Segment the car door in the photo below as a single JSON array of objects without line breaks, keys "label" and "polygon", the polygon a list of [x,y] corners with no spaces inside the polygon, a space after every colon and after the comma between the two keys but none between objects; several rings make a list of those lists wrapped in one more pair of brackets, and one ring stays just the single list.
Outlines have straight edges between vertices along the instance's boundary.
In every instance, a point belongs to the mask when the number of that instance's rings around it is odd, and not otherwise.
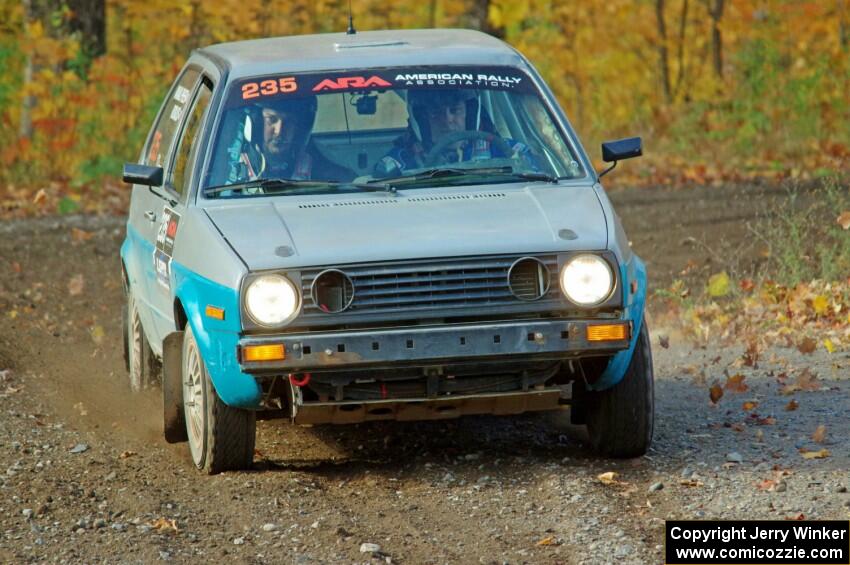
[{"label": "car door", "polygon": [[212,80],[203,75],[192,95],[191,100],[175,144],[174,154],[166,171],[163,187],[164,196],[158,216],[153,259],[155,275],[150,294],[151,298],[152,308],[155,313],[154,328],[157,338],[161,342],[167,334],[175,330],[171,262],[175,245],[180,235],[180,219],[184,216],[201,138],[204,130],[203,125],[209,109],[213,88]]},{"label": "car door", "polygon": [[[128,238],[130,243],[126,267],[132,291],[146,335],[155,353],[161,354],[161,341],[155,328],[161,324],[162,313],[157,310],[153,298],[157,290],[156,239],[165,206],[167,193],[164,188],[133,185],[128,224]],[[178,78],[164,102],[139,160],[140,164],[163,167],[167,171],[180,128],[185,117],[186,109],[200,78],[200,70],[189,66]]]}]

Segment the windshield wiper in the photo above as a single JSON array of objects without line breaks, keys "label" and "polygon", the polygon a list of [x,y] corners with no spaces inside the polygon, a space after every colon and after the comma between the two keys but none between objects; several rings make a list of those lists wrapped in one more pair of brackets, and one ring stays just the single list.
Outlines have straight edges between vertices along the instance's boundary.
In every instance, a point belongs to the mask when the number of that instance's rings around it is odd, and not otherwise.
[{"label": "windshield wiper", "polygon": [[395,177],[377,179],[366,182],[368,184],[383,184],[390,185],[449,177],[474,175],[508,173],[513,169],[509,166],[501,167],[464,168],[450,167],[433,168]]},{"label": "windshield wiper", "polygon": [[434,168],[396,177],[368,181],[368,184],[382,184],[388,186],[411,183],[424,180],[431,180],[441,178],[445,178],[469,176],[510,176],[522,179],[557,183],[559,179],[545,173],[514,171],[512,166],[502,166],[498,167],[462,168],[454,167]]},{"label": "windshield wiper", "polygon": [[279,178],[270,178],[268,179],[261,179],[228,185],[210,187],[204,190],[204,195],[211,195],[229,191],[235,191],[255,188],[259,188],[273,192],[277,190],[292,188],[344,188],[351,187],[363,190],[375,191],[378,190],[391,190],[386,186],[357,183],[344,183],[336,181],[322,180],[306,180]]},{"label": "windshield wiper", "polygon": [[550,183],[558,183],[559,178],[542,172],[524,171],[505,171],[504,175],[528,180],[549,182]]}]

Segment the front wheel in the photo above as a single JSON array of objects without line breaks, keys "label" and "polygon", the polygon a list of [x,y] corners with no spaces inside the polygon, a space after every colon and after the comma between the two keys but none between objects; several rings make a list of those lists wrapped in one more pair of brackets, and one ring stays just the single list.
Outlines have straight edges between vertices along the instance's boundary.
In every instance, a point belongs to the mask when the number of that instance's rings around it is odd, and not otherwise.
[{"label": "front wheel", "polygon": [[187,324],[183,343],[182,356],[183,403],[189,446],[193,462],[198,469],[213,474],[228,470],[238,470],[250,468],[253,461],[256,423],[255,412],[230,407],[220,399],[211,381],[190,325]]},{"label": "front wheel", "polygon": [[637,457],[645,454],[651,443],[654,424],[654,377],[651,353],[651,347],[645,320],[644,319],[629,365],[623,378],[617,385],[602,391],[586,391],[586,419],[589,439],[594,450],[605,456],[621,458]]}]

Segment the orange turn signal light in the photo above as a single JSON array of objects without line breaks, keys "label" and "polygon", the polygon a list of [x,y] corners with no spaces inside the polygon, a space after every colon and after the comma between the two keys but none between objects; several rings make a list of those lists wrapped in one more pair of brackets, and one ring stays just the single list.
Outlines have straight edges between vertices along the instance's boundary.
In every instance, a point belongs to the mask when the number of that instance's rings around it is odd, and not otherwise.
[{"label": "orange turn signal light", "polygon": [[608,341],[624,340],[628,339],[628,324],[606,324],[604,325],[593,325],[587,326],[587,339],[589,342]]},{"label": "orange turn signal light", "polygon": [[272,345],[261,345],[245,346],[243,349],[243,360],[247,362],[270,361],[285,360],[285,349],[283,344],[274,344]]},{"label": "orange turn signal light", "polygon": [[207,305],[205,309],[205,313],[207,317],[212,318],[218,320],[224,320],[225,316],[225,310],[221,308],[211,305]]}]

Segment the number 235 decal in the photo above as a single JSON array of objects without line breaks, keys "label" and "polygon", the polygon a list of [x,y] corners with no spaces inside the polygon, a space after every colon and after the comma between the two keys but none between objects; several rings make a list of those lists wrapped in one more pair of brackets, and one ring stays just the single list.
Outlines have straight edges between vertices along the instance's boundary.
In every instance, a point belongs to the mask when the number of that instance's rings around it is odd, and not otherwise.
[{"label": "number 235 decal", "polygon": [[241,88],[242,92],[242,99],[250,99],[264,96],[275,95],[279,93],[289,93],[297,91],[297,84],[294,77],[283,77],[285,78],[271,79],[243,84]]}]

